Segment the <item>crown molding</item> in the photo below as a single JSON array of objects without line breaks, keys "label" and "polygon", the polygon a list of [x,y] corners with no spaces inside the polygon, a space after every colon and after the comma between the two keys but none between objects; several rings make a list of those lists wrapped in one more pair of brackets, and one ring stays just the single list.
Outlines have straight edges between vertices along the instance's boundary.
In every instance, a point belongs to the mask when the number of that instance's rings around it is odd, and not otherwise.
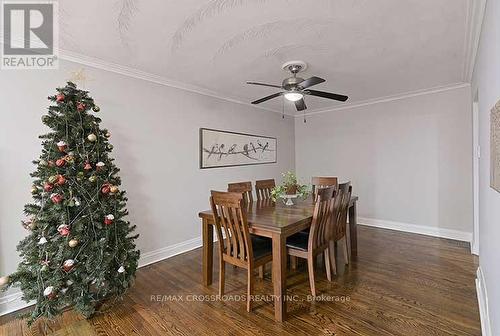
[{"label": "crown molding", "polygon": [[472,80],[476,58],[479,46],[483,20],[486,6],[486,0],[468,0],[466,7],[467,14],[466,19],[466,30],[464,38],[463,75],[463,81],[470,83]]},{"label": "crown molding", "polygon": [[[216,92],[199,86],[173,80],[167,78],[130,67],[107,61],[99,58],[88,56],[59,48],[58,50],[58,57],[63,60],[118,74],[125,76],[191,92],[250,107],[260,110],[283,114],[296,118],[303,117],[305,114],[297,114],[286,111],[274,109],[246,102],[239,98]],[[311,110],[305,116],[323,113],[353,108],[392,101],[422,95],[435,93],[459,88],[469,86],[469,82],[464,82],[451,84],[449,85],[407,92],[389,96],[379,97],[362,101],[344,104],[342,106]],[[0,30],[0,43],[3,43],[3,32]],[[484,2],[487,0],[480,0],[479,1]]]},{"label": "crown molding", "polygon": [[165,77],[146,72],[130,67],[107,61],[94,57],[86,56],[81,54],[61,49],[59,51],[59,58],[64,60],[98,69],[115,73],[130,77],[147,81],[165,86],[171,87],[226,101],[251,107],[257,109],[282,114],[282,111],[279,111],[265,107],[251,104],[243,101],[239,98],[221,94],[211,90],[195,85],[185,83],[169,79]]},{"label": "crown molding", "polygon": [[[312,111],[304,114],[307,116],[331,112],[342,110],[355,108],[394,101],[408,98],[437,93],[466,87],[470,87],[470,83],[456,83],[449,85],[436,87],[427,89],[412,91],[407,92],[395,95],[378,98],[371,99],[355,103],[343,105],[343,106]],[[297,118],[303,117],[303,114],[294,116]]]}]

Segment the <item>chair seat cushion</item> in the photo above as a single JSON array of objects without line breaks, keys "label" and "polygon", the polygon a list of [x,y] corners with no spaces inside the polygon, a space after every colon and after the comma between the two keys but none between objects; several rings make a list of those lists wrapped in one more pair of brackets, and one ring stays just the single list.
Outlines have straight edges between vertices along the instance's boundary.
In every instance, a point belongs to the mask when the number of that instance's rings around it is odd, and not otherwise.
[{"label": "chair seat cushion", "polygon": [[272,241],[270,238],[252,235],[251,236],[252,244],[254,259],[258,259],[267,255],[272,254]]},{"label": "chair seat cushion", "polygon": [[287,238],[286,245],[288,248],[299,249],[297,250],[307,251],[308,249],[309,234],[308,232],[306,233],[302,231],[295,234]]}]

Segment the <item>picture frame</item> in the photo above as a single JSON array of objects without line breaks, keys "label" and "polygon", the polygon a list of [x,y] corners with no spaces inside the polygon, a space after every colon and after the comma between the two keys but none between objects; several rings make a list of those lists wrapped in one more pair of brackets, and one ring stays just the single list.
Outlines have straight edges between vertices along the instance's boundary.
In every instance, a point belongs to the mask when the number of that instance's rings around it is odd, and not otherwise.
[{"label": "picture frame", "polygon": [[277,163],[277,138],[268,136],[206,128],[200,128],[199,133],[199,165],[200,169],[205,169],[256,165]]}]

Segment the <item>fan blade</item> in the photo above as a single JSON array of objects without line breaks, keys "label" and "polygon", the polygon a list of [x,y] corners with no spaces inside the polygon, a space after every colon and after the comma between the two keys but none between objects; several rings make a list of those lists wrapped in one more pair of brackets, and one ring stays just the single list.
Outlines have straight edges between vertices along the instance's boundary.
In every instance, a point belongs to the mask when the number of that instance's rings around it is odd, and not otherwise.
[{"label": "fan blade", "polygon": [[300,99],[300,100],[295,101],[295,104],[297,111],[302,111],[307,109],[307,107],[305,103],[304,99]]},{"label": "fan blade", "polygon": [[306,88],[322,83],[326,81],[327,80],[314,76],[307,79],[300,83],[299,84],[302,88]]},{"label": "fan blade", "polygon": [[282,88],[282,86],[275,85],[271,84],[262,83],[256,82],[252,82],[248,81],[245,83],[253,85],[267,86],[268,87]]},{"label": "fan blade", "polygon": [[304,93],[319,97],[331,99],[344,102],[348,99],[348,96],[337,94],[327,92],[312,90],[306,90],[308,91],[304,91]]},{"label": "fan blade", "polygon": [[283,94],[282,92],[279,92],[257,100],[250,103],[255,104],[259,104],[263,102],[277,97]]}]

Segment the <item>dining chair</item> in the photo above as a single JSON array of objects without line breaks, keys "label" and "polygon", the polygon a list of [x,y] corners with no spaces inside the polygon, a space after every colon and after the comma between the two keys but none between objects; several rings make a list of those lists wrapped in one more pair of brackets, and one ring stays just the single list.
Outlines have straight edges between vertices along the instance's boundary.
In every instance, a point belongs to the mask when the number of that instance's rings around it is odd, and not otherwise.
[{"label": "dining chair", "polygon": [[330,244],[331,262],[333,269],[333,273],[336,274],[336,261],[334,244],[343,239],[344,241],[343,248],[344,260],[346,265],[349,264],[350,259],[347,235],[347,220],[350,201],[352,191],[352,187],[350,182],[338,184],[336,195],[334,199],[333,215],[331,221],[332,229],[331,242]]},{"label": "dining chair", "polygon": [[312,188],[313,202],[314,200],[315,202],[316,192],[319,188],[323,188],[332,186],[336,187],[338,184],[338,178],[336,177],[312,177]]},{"label": "dining chair", "polygon": [[248,203],[253,202],[252,186],[252,182],[238,182],[236,183],[230,183],[229,182],[227,191],[230,192],[235,192],[242,193],[244,202]]},{"label": "dining chair", "polygon": [[287,254],[296,257],[307,259],[310,286],[312,295],[316,296],[314,265],[317,256],[323,253],[328,281],[331,281],[331,264],[329,249],[330,251],[331,233],[331,218],[333,211],[335,188],[333,187],[322,188],[317,190],[317,197],[315,203],[310,232],[299,232],[287,238],[286,244],[287,250]]},{"label": "dining chair", "polygon": [[255,184],[255,189],[257,197],[257,201],[266,200],[271,199],[271,193],[272,189],[276,186],[275,181],[274,179],[267,179],[265,180],[257,180]]},{"label": "dining chair", "polygon": [[253,273],[255,269],[264,265],[272,260],[272,243],[271,239],[263,237],[258,238],[250,234],[247,219],[246,211],[243,211],[243,194],[236,192],[225,192],[211,191],[210,202],[213,214],[219,246],[219,294],[222,298],[224,294],[225,274],[225,264],[228,263],[247,270],[247,311],[250,312],[252,302],[251,298],[253,289],[254,279]]}]

